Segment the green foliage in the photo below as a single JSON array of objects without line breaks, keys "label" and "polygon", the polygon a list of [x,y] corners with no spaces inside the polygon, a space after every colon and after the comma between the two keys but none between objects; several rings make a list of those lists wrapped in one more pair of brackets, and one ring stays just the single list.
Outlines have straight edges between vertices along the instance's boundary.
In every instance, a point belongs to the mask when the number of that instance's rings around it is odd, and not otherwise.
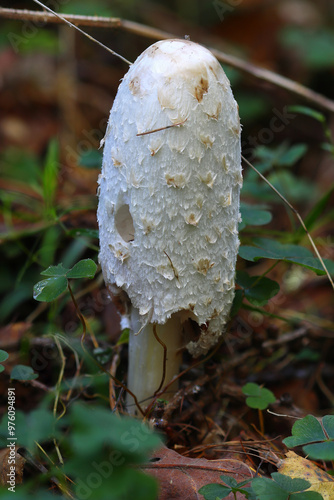
[{"label": "green foliage", "polygon": [[272,219],[271,213],[267,210],[265,206],[259,205],[250,205],[246,203],[240,203],[240,210],[242,221],[239,225],[239,231],[243,230],[247,226],[251,225],[255,226],[259,226],[268,224]]},{"label": "green foliage", "polygon": [[[19,493],[19,500],[55,500],[55,495],[40,487],[38,492],[31,493],[30,489],[30,485],[16,486],[15,492]],[[0,496],[1,500],[11,500],[15,497],[15,493],[11,492],[4,488],[0,488]]]},{"label": "green foliage", "polygon": [[327,29],[323,26],[319,29],[310,29],[290,26],[283,29],[280,35],[281,44],[290,50],[294,49],[307,67],[314,70],[331,69],[334,55],[334,31]]},{"label": "green foliage", "polygon": [[[16,411],[15,418],[15,436],[17,439],[17,445],[24,447],[35,453],[36,451],[36,442],[43,443],[50,440],[54,437],[58,437],[58,431],[56,427],[56,420],[51,412],[45,409],[37,409],[25,415],[22,411]],[[4,415],[0,425],[0,443],[1,447],[6,447],[8,434],[7,425],[7,415]]]},{"label": "green foliage", "polygon": [[[275,240],[264,238],[254,238],[253,241],[254,246],[240,246],[239,255],[246,260],[254,262],[262,258],[281,260],[285,262],[297,264],[313,271],[319,275],[324,275],[325,272],[319,260],[312,255],[311,251],[305,247],[289,244],[283,244]],[[334,274],[334,262],[328,259],[323,259],[329,272]]]},{"label": "green foliage", "polygon": [[243,290],[237,289],[235,292],[235,293],[232,305],[230,312],[230,317],[232,318],[237,315],[237,314],[239,310],[242,306],[243,302],[244,294]]},{"label": "green foliage", "polygon": [[[61,4],[61,12],[66,14],[72,14],[85,15],[92,16],[92,6],[88,3],[84,3],[79,0],[72,0]],[[116,16],[114,9],[110,5],[107,0],[95,0],[93,9],[94,15],[108,17]]]},{"label": "green foliage", "polygon": [[241,271],[237,271],[236,280],[237,284],[242,288],[245,298],[251,303],[256,306],[262,306],[266,304],[273,297],[278,293],[280,288],[278,283],[268,278],[261,276],[249,276],[247,272]]},{"label": "green foliage", "polygon": [[93,353],[94,358],[102,365],[103,365],[110,361],[112,357],[113,351],[111,347],[96,347],[98,348],[94,348]]},{"label": "green foliage", "polygon": [[[3,350],[0,349],[0,363],[4,362],[8,357],[9,356],[7,352]],[[5,369],[3,365],[0,364],[0,374]]]},{"label": "green foliage", "polygon": [[[266,112],[270,109],[270,104],[266,97],[262,95],[254,95],[254,92],[236,91],[235,93],[235,97],[238,103],[241,123],[245,125],[255,120],[263,117]],[[237,82],[232,82],[230,79],[231,83],[233,89]]]},{"label": "green foliage", "polygon": [[99,237],[99,231],[94,229],[80,228],[76,228],[78,229],[72,229],[67,231],[67,234],[73,237],[78,237],[82,236],[87,237],[94,239],[98,239]]},{"label": "green foliage", "polygon": [[305,360],[311,362],[317,362],[321,358],[321,354],[318,352],[307,347],[306,347],[300,350],[300,352],[296,354],[295,359],[301,361],[301,360]]},{"label": "green foliage", "polygon": [[40,274],[48,277],[48,278],[37,283],[34,287],[34,298],[39,301],[51,302],[57,298],[67,289],[68,283],[68,279],[73,278],[87,278],[92,279],[95,275],[97,268],[96,264],[90,259],[85,259],[80,261],[71,269],[64,268],[62,264],[58,264],[57,266],[50,266]]},{"label": "green foliage", "polygon": [[321,500],[323,496],[318,493],[306,491],[311,485],[308,481],[297,478],[293,479],[288,476],[277,473],[271,473],[272,479],[266,478],[255,478],[252,482],[252,488],[257,496],[256,498],[260,500]]},{"label": "green foliage", "polygon": [[43,197],[45,205],[45,216],[51,219],[56,217],[56,206],[55,208],[56,191],[58,182],[57,178],[59,166],[59,151],[58,142],[54,139],[50,141],[47,153],[42,177]]},{"label": "green foliage", "polygon": [[[253,152],[255,159],[255,167],[263,174],[265,174],[269,182],[291,202],[300,201],[317,196],[316,186],[304,179],[296,176],[291,168],[307,153],[307,146],[304,144],[296,144],[292,146],[285,142],[276,146],[257,146]],[[275,203],[278,201],[278,197],[270,187],[260,179],[257,173],[252,170],[246,170],[244,174],[244,183],[242,191],[242,196],[253,196],[256,200],[269,201]]]},{"label": "green foliage", "polygon": [[[64,475],[70,476],[74,484],[75,493],[78,498],[86,498],[90,497],[96,500],[134,498],[141,500],[155,500],[157,493],[157,481],[132,467],[145,462],[151,452],[161,446],[161,440],[159,436],[151,431],[145,424],[137,420],[129,418],[121,418],[111,412],[109,408],[97,405],[92,406],[80,403],[73,403],[64,417],[60,419],[55,417],[50,410],[43,408],[25,414],[20,411],[16,411],[16,430],[17,444],[37,456],[39,451],[36,443],[47,445],[55,439],[60,439],[66,428],[67,438],[61,442],[60,450],[66,457],[65,467],[49,466],[49,473],[44,475],[44,481],[50,476],[56,477],[59,481],[64,483]],[[6,446],[8,433],[7,426],[7,416],[4,416],[0,425],[0,445]],[[20,499],[33,499],[37,496],[28,494],[25,486],[16,488]],[[33,489],[30,481],[29,488],[31,493]],[[38,491],[42,488],[38,484]]]},{"label": "green foliage", "polygon": [[58,277],[54,277],[46,279],[39,282],[35,285],[33,291],[33,295],[34,299],[40,301],[51,302],[58,298],[67,288],[68,283],[66,278],[62,276]]},{"label": "green foliage", "polygon": [[130,330],[129,328],[126,328],[122,330],[121,335],[118,340],[117,345],[126,344],[128,344],[129,340]]},{"label": "green foliage", "polygon": [[283,440],[283,443],[290,448],[292,447],[305,445],[303,448],[304,453],[312,459],[330,461],[334,460],[334,415],[327,415],[322,418],[321,422],[315,417],[312,415],[308,415],[302,419],[295,422],[292,428],[292,436],[289,437]]},{"label": "green foliage", "polygon": [[266,409],[270,404],[275,402],[276,398],[273,393],[269,390],[260,386],[255,383],[246,383],[242,388],[242,392],[247,396],[246,400],[246,404],[251,408],[262,410]]},{"label": "green foliage", "polygon": [[[97,266],[90,258],[77,262],[88,247],[97,250],[90,240],[99,238],[97,229],[76,228],[72,219],[66,228],[62,217],[80,204],[75,196],[72,207],[57,201],[58,177],[61,168],[57,141],[51,141],[44,161],[27,151],[10,148],[0,158],[2,174],[5,179],[12,179],[25,188],[17,198],[17,193],[3,190],[0,194],[0,209],[5,229],[1,237],[4,242],[4,257],[0,265],[1,284],[6,295],[0,307],[0,321],[18,311],[20,305],[31,297],[32,284],[37,281],[37,271],[42,267],[47,269],[41,273],[45,278],[34,286],[34,299],[51,303],[67,290],[69,279],[94,278]],[[36,441],[47,444],[48,450],[53,448],[51,440],[60,438],[60,451],[66,459],[64,468],[51,468],[50,473],[62,480],[65,472],[75,482],[77,498],[91,497],[96,500],[134,498],[138,500],[154,500],[158,494],[155,482],[133,467],[144,462],[151,451],[159,445],[159,439],[136,421],[115,416],[105,407],[93,407],[72,401],[68,405],[66,416],[58,420],[46,409],[35,410],[27,416],[17,411],[18,443],[37,454]],[[323,276],[322,266],[307,248],[290,243],[302,243],[305,233],[301,228],[281,233],[271,230],[276,239],[252,238],[252,246],[245,246],[248,235],[269,233],[269,228],[260,228],[271,222],[270,202],[278,203],[277,195],[252,171],[245,171],[243,195],[250,195],[251,201],[241,204],[242,221],[238,229],[245,230],[245,242],[240,251],[240,256],[254,263],[261,258],[298,264]],[[315,200],[315,204],[305,220],[308,229],[318,228],[333,192],[333,187],[320,198],[315,185],[308,181],[297,177],[292,167],[303,158],[307,151],[306,144],[259,146],[255,149],[256,167],[291,201]],[[248,481],[238,482],[227,476],[220,476],[224,484],[213,484],[202,487],[206,499],[214,500],[238,493],[244,494],[246,498],[264,500],[315,500],[321,498],[320,494],[304,491],[310,484],[274,473],[272,479],[254,478],[254,489],[245,487]],[[311,446],[316,458],[329,460],[333,455],[333,417],[327,416],[322,420],[323,428],[318,420],[307,422],[308,433],[294,426],[291,437],[286,440],[291,446],[304,445],[305,452]],[[285,38],[286,45],[298,47],[309,67],[327,67],[332,47],[333,31],[323,29],[311,41],[300,28],[292,28]],[[236,315],[244,299],[254,306],[263,307],[279,290],[279,284],[263,276],[250,276],[246,271],[239,271],[235,280],[240,288],[236,292],[231,315]],[[19,52],[48,51],[56,54],[59,50],[57,35],[51,30],[38,29],[32,37],[11,39],[6,35],[5,39],[15,45]],[[271,109],[271,103],[262,95],[250,95],[237,90],[242,122],[247,124]],[[255,384],[246,384],[243,389],[250,407],[264,409],[276,399],[270,391]],[[95,0],[94,13],[100,15],[137,15],[133,0],[110,7],[107,0]],[[323,128],[328,142],[322,146],[334,154],[333,142],[323,114],[303,106],[290,107],[291,112],[299,113],[316,120]],[[62,380],[61,386],[82,389],[101,377],[101,371]],[[33,491],[29,484],[18,488],[19,499],[50,500],[50,492]],[[79,158],[79,165],[89,169],[98,168],[101,163],[101,152],[92,150]],[[15,380],[34,380],[37,376],[30,366],[18,365],[12,370],[11,378]],[[69,13],[92,14],[91,6],[72,0],[60,8]],[[47,332],[65,301],[60,300],[48,310],[48,322],[37,327]],[[108,363],[112,349],[99,347],[93,350],[93,357],[101,364]],[[23,266],[11,273],[6,265],[6,257]],[[236,83],[240,82],[241,73],[228,67],[227,73]],[[128,343],[129,330],[124,329],[118,344]],[[180,2],[180,8],[190,16],[195,11]],[[0,350],[0,363],[6,360],[6,353]],[[78,348],[79,357],[86,361],[85,353]],[[0,490],[0,497],[9,498],[8,492]],[[64,244],[63,237],[71,237],[75,240]],[[333,262],[325,261],[329,268],[334,271]],[[57,266],[50,265],[57,260],[63,262]],[[216,14],[208,4],[208,9]]]},{"label": "green foliage", "polygon": [[132,461],[140,463],[148,454],[159,446],[161,442],[157,435],[152,433],[147,426],[140,421],[127,417],[120,418],[107,409],[103,407],[96,406],[92,407],[86,404],[76,403],[73,407],[68,417],[70,425],[76,429],[75,433],[69,435],[69,442],[81,460],[81,457],[95,453],[105,445],[118,450],[123,454],[131,456]]},{"label": "green foliage", "polygon": [[42,30],[30,23],[30,30],[28,36],[25,36],[24,33],[21,34],[13,32],[9,33],[7,37],[9,43],[15,51],[26,55],[38,52],[47,53],[51,55],[56,55],[59,51],[59,46],[58,37],[56,33],[50,30]]},{"label": "green foliage", "polygon": [[16,365],[12,370],[10,376],[11,380],[21,380],[19,381],[33,380],[37,378],[38,376],[33,370],[30,366],[23,365],[19,364],[20,365]]},{"label": "green foliage", "polygon": [[330,127],[327,124],[326,118],[324,114],[314,110],[311,108],[304,106],[290,106],[289,109],[290,111],[299,113],[312,118],[318,121],[322,125],[323,129],[327,142],[322,144],[323,149],[328,150],[334,156],[334,143]]},{"label": "green foliage", "polygon": [[101,152],[96,150],[91,150],[86,153],[81,154],[78,160],[78,164],[82,167],[84,167],[88,169],[100,169],[102,162],[102,156],[103,156]]},{"label": "green foliage", "polygon": [[219,500],[225,498],[231,494],[241,493],[248,499],[255,499],[254,495],[249,487],[244,486],[250,482],[250,480],[246,480],[239,483],[233,478],[229,476],[223,475],[219,477],[225,485],[214,483],[208,484],[204,486],[197,491],[204,496],[205,500]]},{"label": "green foliage", "polygon": [[[59,201],[58,192],[60,168],[58,143],[51,139],[43,160],[30,152],[11,147],[0,153],[0,165],[1,175],[9,189],[0,189],[0,216],[3,221],[1,230],[0,269],[1,278],[0,291],[3,295],[0,305],[0,322],[2,323],[15,314],[15,321],[25,318],[31,309],[29,302],[32,298],[31,291],[38,278],[40,268],[46,268],[52,264],[59,255],[65,267],[70,268],[90,246],[96,252],[97,248],[91,241],[98,236],[97,230],[70,231],[63,225],[62,218],[64,214],[63,198]],[[66,204],[66,212],[83,210],[87,211],[87,203],[82,207],[81,197],[73,197],[73,206]],[[58,286],[58,292],[64,290],[64,280],[54,280],[54,292]],[[62,305],[58,303],[58,313]],[[96,203],[94,195],[94,206]]]},{"label": "green foliage", "polygon": [[[2,152],[0,159],[2,174],[3,177],[7,179],[13,179],[18,180],[32,187],[37,193],[41,193],[41,176],[42,178],[41,166],[37,157],[31,152],[11,147],[10,147]],[[21,168],[23,164],[25,168]],[[1,195],[5,194],[3,191]]]},{"label": "green foliage", "polygon": [[[294,478],[278,473],[271,473],[272,479],[262,477],[258,477],[238,483],[234,478],[227,476],[220,476],[225,485],[217,483],[213,483],[203,486],[198,492],[204,496],[205,500],[219,500],[225,498],[232,493],[236,499],[236,493],[241,493],[246,499],[253,500],[322,500],[322,495],[316,492],[305,491],[312,485],[304,479]],[[244,487],[247,483],[251,483],[251,487]]]},{"label": "green foliage", "polygon": [[289,106],[289,111],[294,112],[296,112],[312,118],[318,121],[323,124],[327,123],[326,122],[326,118],[324,114],[320,112],[306,106],[296,105],[292,106]]},{"label": "green foliage", "polygon": [[90,259],[84,259],[74,265],[74,267],[66,273],[66,277],[69,278],[74,278],[78,279],[81,278],[85,278],[92,279],[95,275],[97,268],[97,264],[96,266],[95,262]]},{"label": "green foliage", "polygon": [[[27,210],[31,220],[40,219],[42,214],[43,219],[54,219],[56,216],[55,195],[58,182],[57,178],[59,169],[59,149],[57,140],[53,139],[49,143],[44,165],[30,152],[20,151],[14,148],[9,148],[3,152],[0,161],[3,171],[2,175],[7,179],[11,179],[27,185],[30,189],[41,197],[41,199],[24,192],[20,198],[20,203],[26,210],[17,214],[22,217],[27,217]],[[0,193],[0,199],[4,197],[12,204],[15,206],[17,193],[13,192],[7,192],[5,191]],[[16,214],[17,208],[14,212]]]},{"label": "green foliage", "polygon": [[[306,217],[304,221],[306,228],[310,231],[317,225],[318,225],[325,210],[329,204],[334,191],[334,186],[331,186],[327,192],[323,195],[310,211]],[[294,236],[297,241],[304,237],[305,237],[305,231],[301,226],[296,232]]]},{"label": "green foliage", "polygon": [[262,173],[270,170],[274,167],[290,167],[294,165],[304,156],[307,151],[307,146],[304,144],[296,144],[289,147],[287,143],[283,143],[276,147],[258,146],[256,149],[256,157],[259,162],[258,166]]},{"label": "green foliage", "polygon": [[117,500],[122,500],[126,498],[138,498],[142,500],[155,500],[157,492],[156,481],[131,467],[134,464],[140,464],[147,460],[149,453],[161,445],[161,439],[142,422],[129,418],[121,418],[111,413],[109,409],[97,406],[91,407],[84,404],[78,403],[73,405],[66,418],[71,430],[68,436],[68,458],[65,465],[64,472],[75,479],[75,492],[78,497],[90,493],[95,500],[103,500],[108,497]]}]

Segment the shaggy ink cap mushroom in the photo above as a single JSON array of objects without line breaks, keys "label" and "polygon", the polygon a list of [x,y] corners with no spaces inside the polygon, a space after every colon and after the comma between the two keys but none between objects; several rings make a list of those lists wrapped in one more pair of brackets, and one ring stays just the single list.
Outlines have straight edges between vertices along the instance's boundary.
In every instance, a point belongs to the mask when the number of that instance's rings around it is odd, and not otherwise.
[{"label": "shaggy ink cap mushroom", "polygon": [[132,65],[120,84],[110,115],[104,146],[103,168],[100,178],[98,217],[100,232],[100,260],[106,284],[126,292],[135,313],[137,326],[150,324],[167,325],[169,319],[178,317],[181,325],[188,317],[199,325],[200,335],[186,344],[189,352],[196,357],[207,352],[218,340],[227,321],[234,294],[235,265],[238,249],[239,193],[242,182],[241,167],[240,126],[238,107],[223,69],[209,50],[191,41],[175,39],[157,42],[144,51]]}]

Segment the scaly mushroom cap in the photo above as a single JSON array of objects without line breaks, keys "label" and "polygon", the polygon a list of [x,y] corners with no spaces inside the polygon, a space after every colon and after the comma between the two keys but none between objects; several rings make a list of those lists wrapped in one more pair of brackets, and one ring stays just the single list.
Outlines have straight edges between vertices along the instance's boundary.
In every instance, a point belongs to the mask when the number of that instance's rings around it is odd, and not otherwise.
[{"label": "scaly mushroom cap", "polygon": [[190,342],[187,347],[194,356],[206,352],[221,334],[228,317],[234,294],[235,263],[238,249],[239,191],[242,183],[240,151],[240,125],[237,104],[233,97],[229,82],[222,68],[210,51],[193,42],[175,39],[157,42],[144,51],[130,68],[120,85],[111,111],[105,141],[102,173],[99,180],[100,188],[98,214],[100,233],[100,259],[105,281],[108,285],[115,284],[127,293],[133,306],[138,308],[142,322],[164,324],[171,315],[180,311],[197,322],[202,332],[199,342]]}]

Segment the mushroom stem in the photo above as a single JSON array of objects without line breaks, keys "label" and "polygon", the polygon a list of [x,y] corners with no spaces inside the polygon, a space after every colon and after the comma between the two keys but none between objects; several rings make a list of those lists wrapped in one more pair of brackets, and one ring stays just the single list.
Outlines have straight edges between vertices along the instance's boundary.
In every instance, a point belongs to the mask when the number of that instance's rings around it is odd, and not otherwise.
[{"label": "mushroom stem", "polygon": [[[131,313],[131,329],[129,341],[129,360],[128,387],[136,396],[143,408],[147,407],[151,402],[156,392],[171,381],[174,377],[178,375],[182,357],[181,349],[182,345],[182,326],[180,316],[175,314],[162,325],[148,324],[143,327],[140,321],[139,313],[137,309],[133,307]],[[127,396],[127,405],[129,413],[135,415],[137,410],[132,397],[129,393]],[[177,390],[178,386],[177,381],[168,388],[166,394],[166,398]]]}]

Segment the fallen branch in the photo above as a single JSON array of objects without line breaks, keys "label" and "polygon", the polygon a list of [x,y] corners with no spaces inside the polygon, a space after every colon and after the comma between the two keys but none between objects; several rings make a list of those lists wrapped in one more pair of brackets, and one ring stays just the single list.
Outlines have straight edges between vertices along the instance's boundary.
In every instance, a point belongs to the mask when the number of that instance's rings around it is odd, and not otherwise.
[{"label": "fallen branch", "polygon": [[[141,36],[157,40],[173,38],[177,38],[177,35],[152,27],[131,21],[118,18],[114,18],[91,16],[53,14],[46,12],[40,12],[7,8],[0,8],[0,17],[25,21],[32,21],[38,23],[58,23],[66,22],[71,23],[74,27],[83,26],[120,29]],[[322,95],[317,93],[301,84],[271,71],[257,66],[220,50],[210,47],[207,48],[216,56],[218,60],[260,80],[265,81],[282,88],[316,105],[321,108],[334,113],[334,102]],[[129,63],[130,62],[120,56],[124,60]],[[81,29],[80,33],[85,33]]]}]

